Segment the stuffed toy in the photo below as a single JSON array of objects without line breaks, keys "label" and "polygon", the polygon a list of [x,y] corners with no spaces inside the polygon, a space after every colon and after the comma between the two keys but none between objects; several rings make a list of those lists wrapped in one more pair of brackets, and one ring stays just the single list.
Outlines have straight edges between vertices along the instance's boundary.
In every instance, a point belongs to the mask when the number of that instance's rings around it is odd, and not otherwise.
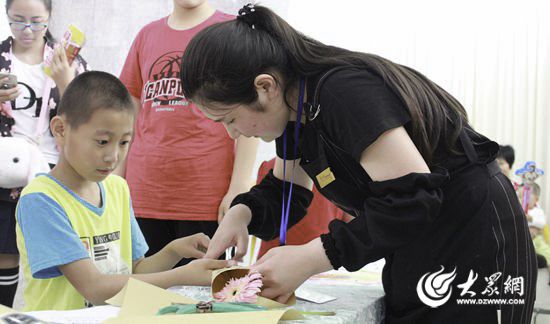
[{"label": "stuffed toy", "polygon": [[0,163],[0,188],[8,188],[8,189],[24,187],[35,177],[37,173],[46,173],[50,171],[49,165],[44,158],[37,145],[30,143],[23,138],[15,137],[0,137]]}]

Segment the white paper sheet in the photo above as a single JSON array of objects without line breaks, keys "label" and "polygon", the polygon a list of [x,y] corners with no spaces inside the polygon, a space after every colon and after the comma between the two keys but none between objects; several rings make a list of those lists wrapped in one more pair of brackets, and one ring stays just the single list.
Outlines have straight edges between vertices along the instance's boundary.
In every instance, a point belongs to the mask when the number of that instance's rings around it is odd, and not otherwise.
[{"label": "white paper sheet", "polygon": [[120,309],[121,308],[109,305],[99,306],[94,307],[68,311],[37,311],[27,312],[25,313],[44,321],[58,323],[92,324],[100,323],[110,318],[118,316]]}]

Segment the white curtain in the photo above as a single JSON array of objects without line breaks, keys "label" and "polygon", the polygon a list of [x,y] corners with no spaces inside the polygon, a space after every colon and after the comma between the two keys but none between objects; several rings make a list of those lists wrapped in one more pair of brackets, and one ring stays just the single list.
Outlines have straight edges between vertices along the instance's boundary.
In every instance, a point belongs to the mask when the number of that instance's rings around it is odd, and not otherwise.
[{"label": "white curtain", "polygon": [[[311,0],[291,1],[287,19],[298,30],[325,43],[355,50],[374,53],[416,69],[440,85],[460,100],[467,110],[471,123],[475,129],[501,144],[511,144],[516,149],[516,161],[512,169],[520,169],[528,159],[536,161],[538,166],[550,172],[550,116],[548,110],[550,106],[550,47],[550,23],[548,17],[550,6],[547,2],[531,0],[515,2],[487,0],[481,1],[439,1],[415,0],[325,2]],[[545,175],[537,181],[542,187],[541,205],[550,211],[550,175]]]}]

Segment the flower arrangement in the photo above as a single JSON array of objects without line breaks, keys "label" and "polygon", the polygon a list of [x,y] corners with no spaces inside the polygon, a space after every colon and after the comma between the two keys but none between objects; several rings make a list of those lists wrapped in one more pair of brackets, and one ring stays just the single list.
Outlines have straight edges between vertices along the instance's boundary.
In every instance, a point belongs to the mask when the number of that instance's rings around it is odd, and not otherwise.
[{"label": "flower arrangement", "polygon": [[254,303],[258,300],[258,295],[261,290],[262,284],[262,275],[258,272],[251,272],[240,278],[232,278],[227,282],[222,290],[214,294],[214,299],[218,302],[235,302]]}]

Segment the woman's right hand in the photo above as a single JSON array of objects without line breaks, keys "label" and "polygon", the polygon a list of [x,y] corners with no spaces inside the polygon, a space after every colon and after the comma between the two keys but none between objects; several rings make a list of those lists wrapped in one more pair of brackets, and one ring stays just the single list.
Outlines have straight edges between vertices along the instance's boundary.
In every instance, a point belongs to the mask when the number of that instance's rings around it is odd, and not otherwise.
[{"label": "woman's right hand", "polygon": [[208,249],[204,258],[216,259],[225,252],[226,249],[230,247],[237,246],[237,250],[233,259],[240,260],[246,254],[248,243],[248,229],[247,227],[251,220],[252,216],[251,210],[245,204],[239,204],[234,206],[227,211],[216,232],[210,242]]},{"label": "woman's right hand", "polygon": [[4,102],[11,101],[17,98],[21,93],[19,86],[14,87],[10,89],[4,89],[4,84],[5,84],[10,80],[6,77],[1,79],[0,80],[0,102]]}]

